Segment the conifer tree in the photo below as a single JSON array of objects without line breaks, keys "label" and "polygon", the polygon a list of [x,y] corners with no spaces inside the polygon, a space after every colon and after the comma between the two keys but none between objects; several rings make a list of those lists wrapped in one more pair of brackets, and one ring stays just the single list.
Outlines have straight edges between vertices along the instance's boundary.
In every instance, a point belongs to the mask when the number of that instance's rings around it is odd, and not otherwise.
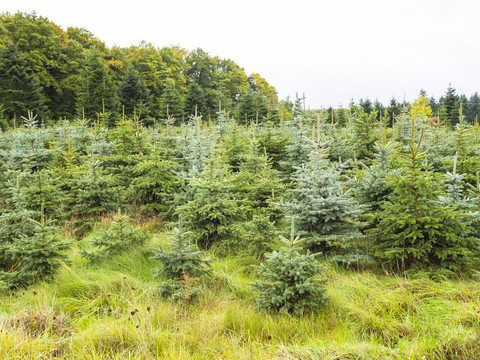
[{"label": "conifer tree", "polygon": [[118,96],[120,104],[124,106],[124,113],[131,117],[136,113],[145,116],[149,116],[152,101],[150,93],[145,84],[145,82],[132,67],[129,67],[126,72],[118,88]]},{"label": "conifer tree", "polygon": [[188,117],[195,114],[206,116],[209,112],[203,90],[197,83],[191,82],[188,87],[185,99],[184,111],[184,115]]},{"label": "conifer tree", "polygon": [[286,201],[280,203],[280,207],[290,216],[294,218],[298,229],[297,235],[304,237],[307,247],[314,252],[327,251],[342,247],[344,242],[350,237],[358,235],[358,230],[354,221],[359,212],[358,207],[351,197],[343,191],[339,178],[340,174],[337,168],[328,162],[325,144],[318,143],[316,151],[310,152],[310,161],[295,168],[295,172],[292,178],[298,185],[290,191]]},{"label": "conifer tree", "polygon": [[375,109],[368,112],[362,107],[355,112],[355,116],[352,119],[354,130],[354,134],[355,148],[357,159],[368,159],[372,158],[374,145],[378,138],[378,134],[376,129],[377,125],[376,121],[378,113]]},{"label": "conifer tree", "polygon": [[14,240],[6,252],[11,258],[15,265],[12,270],[4,274],[3,280],[11,287],[25,286],[39,281],[45,279],[50,279],[54,276],[61,264],[68,257],[62,253],[70,247],[70,243],[65,240],[61,240],[57,238],[58,230],[52,224],[52,220],[45,220],[45,218],[42,205],[40,221],[30,220],[34,225],[35,229],[33,235],[21,234],[19,238]]},{"label": "conifer tree", "polygon": [[163,281],[159,288],[162,297],[167,298],[171,298],[176,301],[182,300],[186,302],[198,295],[201,291],[201,287],[197,285],[197,278],[208,275],[211,271],[210,266],[211,259],[202,257],[202,252],[197,250],[191,242],[189,238],[191,232],[186,232],[182,231],[182,219],[180,216],[179,223],[179,227],[175,228],[171,237],[170,252],[168,252],[159,245],[158,249],[151,249],[155,254],[152,259],[161,263],[162,267],[154,270],[154,278]]},{"label": "conifer tree", "polygon": [[242,232],[241,239],[238,244],[244,248],[244,253],[258,259],[265,260],[265,253],[271,252],[277,243],[278,232],[273,221],[270,220],[270,215],[268,211],[259,207],[256,213],[251,220],[242,224]]},{"label": "conifer tree", "polygon": [[101,167],[101,163],[97,160],[87,161],[87,171],[80,176],[73,190],[75,194],[75,203],[73,209],[74,214],[85,217],[98,216],[118,209],[119,203],[118,185],[114,177]]},{"label": "conifer tree", "polygon": [[479,241],[467,235],[466,226],[461,220],[462,212],[458,211],[451,207],[442,206],[438,201],[439,190],[436,184],[435,177],[423,160],[429,155],[427,151],[420,152],[420,148],[423,137],[423,128],[417,144],[414,136],[415,122],[413,118],[411,129],[411,137],[408,153],[400,153],[404,172],[395,176],[390,180],[394,188],[394,192],[379,214],[380,221],[372,233],[376,242],[376,255],[385,266],[391,269],[402,272],[417,267],[444,272],[451,274],[470,267]]},{"label": "conifer tree", "polygon": [[230,247],[235,240],[236,235],[235,222],[245,220],[247,208],[242,200],[236,198],[234,193],[231,189],[232,185],[231,183],[232,179],[224,165],[220,160],[216,151],[212,147],[212,152],[202,173],[198,178],[194,178],[188,183],[192,188],[192,198],[182,206],[177,207],[176,213],[182,216],[186,221],[187,227],[193,232],[192,237],[198,247],[208,249],[214,245],[222,247],[226,250]]},{"label": "conifer tree", "polygon": [[91,244],[98,249],[92,252],[84,250],[82,251],[82,255],[91,261],[94,262],[111,259],[111,257],[144,245],[147,240],[147,236],[142,233],[140,229],[129,225],[127,216],[118,215],[110,227],[92,240]]},{"label": "conifer tree", "polygon": [[184,116],[183,107],[183,102],[178,89],[176,87],[174,80],[169,78],[165,81],[165,86],[162,97],[161,109],[160,116],[163,120],[170,116],[176,119],[176,123],[180,123]]},{"label": "conifer tree", "polygon": [[8,125],[13,128],[13,118],[19,120],[21,116],[27,116],[27,110],[33,111],[41,117],[45,117],[46,109],[42,88],[36,76],[28,71],[27,62],[25,58],[19,53],[15,45],[8,45],[0,48],[0,115],[10,120]]},{"label": "conifer tree", "polygon": [[360,203],[367,207],[373,213],[379,210],[392,192],[391,183],[385,180],[394,176],[398,171],[392,168],[392,159],[395,153],[396,143],[391,141],[385,144],[375,143],[375,157],[371,166],[364,165],[364,169],[360,171],[354,180],[354,185],[356,197]]},{"label": "conifer tree", "polygon": [[259,274],[263,279],[252,284],[255,290],[259,292],[257,299],[257,310],[262,311],[278,311],[302,315],[305,313],[317,310],[329,300],[325,294],[325,290],[322,286],[326,281],[326,279],[319,279],[314,277],[320,273],[320,268],[314,256],[307,251],[306,254],[302,254],[300,248],[302,241],[299,237],[294,237],[294,228],[292,219],[291,237],[289,241],[280,235],[280,240],[287,248],[267,254],[267,259],[266,264],[261,264],[259,270]]},{"label": "conifer tree", "polygon": [[111,126],[117,118],[119,111],[119,105],[115,87],[107,70],[106,64],[102,60],[99,54],[94,51],[90,51],[87,56],[86,64],[84,70],[81,75],[80,87],[80,91],[77,98],[77,115],[80,117],[86,117],[92,119],[96,119],[98,114],[102,114],[104,125]]},{"label": "conifer tree", "polygon": [[180,183],[175,173],[176,167],[172,161],[162,161],[158,155],[154,154],[134,166],[133,173],[134,178],[130,185],[127,198],[131,203],[141,207],[144,213],[153,213],[162,216],[167,216],[170,212],[175,194],[178,190]]}]

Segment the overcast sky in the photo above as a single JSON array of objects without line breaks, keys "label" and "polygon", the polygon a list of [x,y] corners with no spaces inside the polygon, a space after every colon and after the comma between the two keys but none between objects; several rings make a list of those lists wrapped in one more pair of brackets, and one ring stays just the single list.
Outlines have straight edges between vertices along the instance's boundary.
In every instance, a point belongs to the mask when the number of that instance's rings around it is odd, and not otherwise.
[{"label": "overcast sky", "polygon": [[257,72],[278,89],[280,99],[305,93],[307,107],[313,108],[346,105],[353,99],[357,102],[361,98],[377,99],[386,104],[393,95],[400,101],[404,98],[408,101],[415,99],[422,88],[438,99],[450,84],[457,89],[457,93],[469,96],[480,89],[480,2],[473,0],[405,0],[399,1],[377,0],[298,0],[294,1],[272,0],[180,0],[158,1],[88,0],[79,1],[57,0],[4,0],[0,6],[0,12],[33,12],[48,19],[65,29],[70,26],[84,27],[109,46],[122,46],[137,45],[143,40],[158,46],[179,45],[189,50],[200,47],[211,55],[232,59],[246,70],[247,74]]}]

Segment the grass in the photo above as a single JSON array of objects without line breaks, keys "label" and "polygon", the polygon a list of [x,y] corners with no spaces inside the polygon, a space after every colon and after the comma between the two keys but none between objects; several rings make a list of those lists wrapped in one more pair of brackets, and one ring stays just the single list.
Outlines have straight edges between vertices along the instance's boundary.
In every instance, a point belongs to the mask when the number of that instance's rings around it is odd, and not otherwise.
[{"label": "grass", "polygon": [[[249,283],[255,280],[255,273],[245,260],[239,257],[216,258],[213,275],[205,281],[205,292],[191,304],[176,304],[160,299],[151,271],[156,265],[149,260],[150,253],[143,248],[120,256],[98,266],[92,266],[80,257],[80,248],[88,247],[88,238],[77,243],[71,254],[72,265],[62,267],[54,282],[41,284],[27,289],[0,295],[0,359],[265,359],[480,359],[480,284],[472,280],[460,280],[435,282],[427,278],[413,279],[379,275],[367,272],[354,272],[326,265],[325,274],[328,278],[327,291],[331,299],[327,306],[316,313],[294,318],[287,314],[264,314],[255,312],[255,296]],[[165,235],[152,238],[146,248],[167,243]]]}]

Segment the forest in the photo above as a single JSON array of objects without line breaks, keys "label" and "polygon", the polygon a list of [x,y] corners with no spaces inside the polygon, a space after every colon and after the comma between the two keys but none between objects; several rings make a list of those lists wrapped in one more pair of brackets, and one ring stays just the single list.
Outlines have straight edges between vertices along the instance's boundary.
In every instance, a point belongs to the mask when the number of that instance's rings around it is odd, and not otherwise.
[{"label": "forest", "polygon": [[247,75],[234,61],[211,57],[200,49],[189,51],[176,47],[158,49],[146,43],[126,49],[108,48],[85,29],[68,28],[66,32],[45,18],[21,13],[0,16],[0,290],[0,348],[2,359],[156,359],[474,359],[480,357],[480,175],[480,126],[478,122],[479,95],[457,95],[451,85],[437,102],[422,90],[413,103],[392,101],[387,106],[365,99],[345,107],[306,110],[301,98],[279,100],[274,88],[258,74]]}]

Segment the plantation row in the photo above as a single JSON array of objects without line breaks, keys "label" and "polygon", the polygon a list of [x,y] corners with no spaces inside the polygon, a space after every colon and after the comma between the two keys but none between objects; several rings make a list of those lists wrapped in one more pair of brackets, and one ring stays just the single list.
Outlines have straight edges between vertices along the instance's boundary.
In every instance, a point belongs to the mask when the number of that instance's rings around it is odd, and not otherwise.
[{"label": "plantation row", "polygon": [[259,310],[276,309],[300,314],[325,302],[319,265],[312,254],[321,253],[325,259],[353,268],[366,267],[390,272],[424,274],[433,278],[478,274],[480,189],[478,178],[480,128],[474,125],[445,128],[434,122],[402,114],[396,118],[393,128],[375,111],[367,113],[361,108],[353,108],[344,128],[331,123],[323,113],[316,119],[305,118],[298,110],[293,121],[279,124],[261,123],[239,126],[221,110],[216,119],[207,123],[199,116],[192,116],[188,124],[177,127],[170,118],[152,127],[144,127],[138,117],[121,119],[113,128],[102,127],[101,122],[78,120],[44,128],[33,114],[24,119],[24,126],[0,134],[0,285],[9,288],[22,287],[54,276],[72,241],[64,239],[55,225],[74,228],[75,238],[82,239],[102,216],[120,212],[115,223],[91,242],[96,251],[84,251],[82,255],[95,264],[129,249],[142,246],[150,235],[130,226],[127,217],[156,216],[175,227],[170,250],[159,248],[151,255],[161,264],[155,275],[160,281],[160,293],[175,299],[189,299],[202,290],[195,285],[195,278],[210,272],[204,250],[219,256],[240,254],[253,264],[265,263],[259,267],[260,280],[253,284],[258,293]]}]

